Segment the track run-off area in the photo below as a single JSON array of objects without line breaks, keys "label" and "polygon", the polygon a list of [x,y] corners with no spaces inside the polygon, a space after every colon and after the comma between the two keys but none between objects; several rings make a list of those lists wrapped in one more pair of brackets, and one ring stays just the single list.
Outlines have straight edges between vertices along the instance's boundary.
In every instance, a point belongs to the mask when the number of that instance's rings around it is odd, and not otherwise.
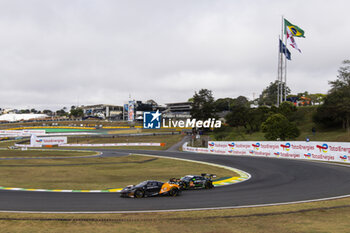
[{"label": "track run-off area", "polygon": [[0,190],[0,211],[7,212],[36,212],[89,213],[112,213],[135,212],[169,211],[238,208],[252,206],[283,204],[316,200],[343,197],[350,194],[350,167],[335,164],[287,159],[279,159],[255,157],[206,154],[199,154],[188,152],[166,151],[130,150],[101,150],[103,157],[112,157],[133,154],[140,154],[192,160],[235,168],[250,174],[250,178],[245,181],[232,185],[221,186],[208,190],[195,190],[183,191],[179,197],[156,197],[136,199],[132,198],[120,198],[118,193],[110,192],[39,192],[8,190]]}]

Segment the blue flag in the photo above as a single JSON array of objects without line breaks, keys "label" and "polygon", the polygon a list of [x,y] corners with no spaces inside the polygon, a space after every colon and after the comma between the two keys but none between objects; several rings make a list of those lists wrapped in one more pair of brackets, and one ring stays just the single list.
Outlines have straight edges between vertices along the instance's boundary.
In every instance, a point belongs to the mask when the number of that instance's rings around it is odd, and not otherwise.
[{"label": "blue flag", "polygon": [[286,47],[281,40],[279,40],[280,44],[279,42],[280,46],[280,53],[284,53],[287,59],[290,60],[291,60],[291,54],[290,52]]}]

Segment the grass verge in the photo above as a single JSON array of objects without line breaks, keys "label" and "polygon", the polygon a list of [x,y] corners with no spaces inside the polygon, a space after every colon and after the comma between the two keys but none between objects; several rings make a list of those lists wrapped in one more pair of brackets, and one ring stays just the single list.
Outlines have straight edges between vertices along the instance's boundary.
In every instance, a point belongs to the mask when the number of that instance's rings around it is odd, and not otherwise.
[{"label": "grass verge", "polygon": [[10,146],[14,146],[14,144],[19,142],[23,140],[3,140],[5,141],[0,141],[0,148],[6,148]]},{"label": "grass verge", "polygon": [[63,159],[57,160],[51,159],[29,160],[4,160],[0,161],[0,177],[3,177],[0,184],[1,186],[10,187],[48,189],[90,189],[94,190],[98,189],[121,188],[131,184],[136,184],[145,180],[155,180],[166,181],[173,177],[180,177],[189,174],[211,173],[216,174],[218,178],[223,177],[239,176],[236,173],[222,168],[201,164],[164,158],[158,158],[146,156],[132,155],[127,156],[116,157],[77,159]]},{"label": "grass verge", "polygon": [[[350,207],[345,207],[350,205],[350,197],[336,200],[277,206],[237,209],[194,211],[184,212],[162,213],[115,214],[34,214],[0,213],[0,232],[60,232],[64,231],[77,232],[161,232],[203,232],[207,233],[220,232],[335,232],[349,232],[350,222],[346,220],[350,213]],[[86,218],[86,222],[81,220]]]}]

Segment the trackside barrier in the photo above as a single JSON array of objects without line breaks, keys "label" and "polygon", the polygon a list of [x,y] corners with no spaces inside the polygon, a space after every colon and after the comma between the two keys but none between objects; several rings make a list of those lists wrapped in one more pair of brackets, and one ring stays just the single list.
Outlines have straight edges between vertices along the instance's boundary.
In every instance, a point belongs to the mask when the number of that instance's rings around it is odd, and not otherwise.
[{"label": "trackside barrier", "polygon": [[[57,145],[60,147],[100,147],[119,146],[165,146],[165,143],[107,143],[103,144],[63,144]],[[36,146],[25,144],[15,144],[16,147],[41,147],[41,145]]]},{"label": "trackside barrier", "polygon": [[79,129],[90,130],[94,130],[97,128],[93,127],[87,127],[71,126],[35,126],[29,127],[30,126],[26,127],[22,127],[10,128],[6,130],[15,130],[32,129],[38,129],[42,128],[45,129],[49,128],[56,129]]},{"label": "trackside barrier", "polygon": [[283,141],[214,141],[209,141],[207,148],[188,147],[186,142],[183,146],[183,151],[202,153],[208,153],[228,155],[256,156],[263,157],[282,158],[327,161],[350,163],[350,143],[342,142],[313,142],[291,141],[289,142]]},{"label": "trackside barrier", "polygon": [[0,130],[0,136],[18,137],[21,136],[31,136],[32,134],[37,135],[45,135],[46,133],[46,131],[44,130]]},{"label": "trackside barrier", "polygon": [[62,144],[58,146],[65,147],[96,147],[121,146],[165,146],[165,143],[107,143],[103,144]]}]

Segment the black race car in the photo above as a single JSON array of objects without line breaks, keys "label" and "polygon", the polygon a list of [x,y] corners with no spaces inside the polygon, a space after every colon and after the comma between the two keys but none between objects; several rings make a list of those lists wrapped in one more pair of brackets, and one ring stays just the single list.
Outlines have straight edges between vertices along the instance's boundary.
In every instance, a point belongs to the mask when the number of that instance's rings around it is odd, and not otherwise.
[{"label": "black race car", "polygon": [[152,180],[148,180],[140,183],[137,185],[130,185],[124,188],[120,193],[121,197],[132,197],[139,198],[152,196],[163,195],[175,196],[179,195],[180,191],[180,187],[178,184],[167,182],[165,183],[157,181]]},{"label": "black race car", "polygon": [[213,174],[206,174],[204,173],[200,175],[187,175],[178,180],[174,179],[169,180],[179,184],[182,190],[183,189],[199,189],[201,188],[210,189],[214,187],[212,179],[213,177],[217,177]]}]

